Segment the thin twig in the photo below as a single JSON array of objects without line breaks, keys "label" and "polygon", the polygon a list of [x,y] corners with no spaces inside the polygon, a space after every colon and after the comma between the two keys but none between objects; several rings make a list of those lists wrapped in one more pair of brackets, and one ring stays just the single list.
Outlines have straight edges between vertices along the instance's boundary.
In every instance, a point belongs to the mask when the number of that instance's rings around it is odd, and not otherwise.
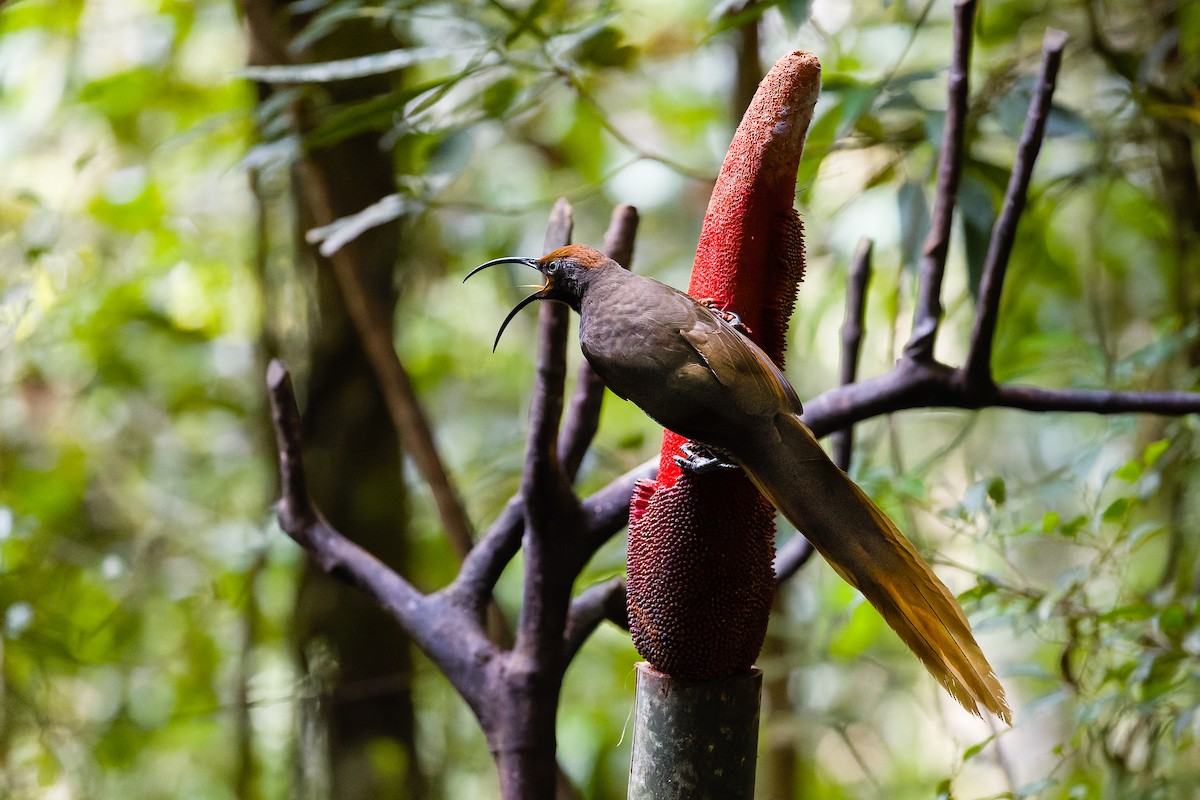
[{"label": "thin twig", "polygon": [[1200,393],[1179,391],[1061,390],[1053,390],[1021,385],[1000,385],[995,387],[989,406],[1013,408],[1036,412],[1062,411],[1104,414],[1145,413],[1175,416],[1200,413]]},{"label": "thin twig", "polygon": [[[415,642],[449,674],[466,656],[467,651],[484,643],[481,635],[471,635],[464,616],[456,620],[449,620],[450,605],[425,596],[391,568],[334,529],[312,503],[308,493],[302,455],[301,422],[290,375],[281,361],[273,360],[268,367],[266,380],[279,456],[281,495],[277,510],[281,529],[308,552],[311,559],[325,572],[336,575],[358,588],[393,615]],[[449,623],[455,632],[470,639],[453,645],[440,640]]]},{"label": "thin twig", "polygon": [[1030,105],[1000,215],[992,231],[980,285],[977,316],[970,340],[968,355],[962,371],[962,378],[976,389],[992,382],[991,357],[1005,274],[1016,236],[1017,225],[1025,207],[1029,185],[1037,156],[1043,140],[1056,79],[1067,37],[1065,32],[1050,28],[1044,35],[1041,66],[1035,93]]},{"label": "thin twig", "polygon": [[625,578],[617,577],[603,583],[590,587],[581,593],[571,602],[563,640],[564,654],[564,663],[569,663],[592,632],[606,619],[628,631],[628,621],[626,609]]},{"label": "thin twig", "polygon": [[[277,509],[281,529],[307,551],[321,569],[338,575],[368,592],[383,604],[411,608],[419,607],[425,598],[403,578],[332,528],[312,503],[308,491],[302,455],[301,422],[290,375],[282,362],[273,359],[268,367],[266,379],[278,449],[281,484],[281,497]],[[401,620],[406,627],[414,618],[406,612]]]},{"label": "thin twig", "polygon": [[937,191],[929,232],[924,243],[918,282],[918,296],[911,335],[904,352],[906,357],[921,360],[931,359],[942,312],[941,299],[942,283],[951,232],[952,219],[962,172],[969,94],[969,72],[973,35],[972,29],[977,0],[955,0],[953,23],[953,54],[948,76],[948,100],[937,170]]},{"label": "thin twig", "polygon": [[628,524],[631,498],[636,484],[643,480],[653,480],[658,474],[659,460],[657,456],[640,464],[612,481],[607,485],[584,500],[580,505],[583,516],[584,535],[574,538],[575,545],[570,557],[577,563],[583,564],[609,539]]},{"label": "thin twig", "polygon": [[777,586],[790,579],[809,561],[815,552],[814,546],[798,531],[795,536],[782,548],[777,552],[774,565]]},{"label": "thin twig", "polygon": [[[566,335],[569,324],[569,308],[560,302],[544,302],[539,304],[538,349],[537,377],[530,414],[531,430],[526,450],[526,478],[539,476],[556,454],[557,440],[562,410],[566,369]],[[570,243],[573,225],[571,204],[560,197],[553,209],[545,237],[543,252],[548,253]]]},{"label": "thin twig", "polygon": [[434,662],[482,720],[488,715],[487,668],[501,653],[464,608],[444,593],[426,596],[388,566],[332,527],[309,500],[302,458],[301,423],[290,375],[281,361],[273,360],[268,367],[266,381],[278,447],[282,493],[278,508],[280,526],[322,570],[353,585],[392,616],[415,643]]},{"label": "thin twig", "polygon": [[[524,504],[518,494],[510,499],[498,518],[478,542],[466,559],[454,583],[445,590],[448,594],[466,597],[477,614],[482,608],[507,564],[519,550],[524,527]],[[641,463],[579,503],[583,518],[582,535],[573,537],[568,560],[573,564],[584,564],[601,546],[625,527],[628,521],[629,505],[635,484],[640,480],[654,479],[660,460],[656,457]]]},{"label": "thin twig", "polygon": [[[567,410],[559,443],[559,451],[562,468],[569,480],[574,481],[584,457],[598,429],[604,389],[603,382],[585,359],[580,365],[575,390]],[[609,228],[604,237],[602,249],[608,256],[627,269],[632,269],[632,252],[638,224],[637,210],[632,206],[622,205],[615,208],[612,214]]]},{"label": "thin twig", "polygon": [[[871,274],[873,241],[864,237],[859,241],[851,265],[848,284],[845,315],[842,331],[842,348],[840,370],[840,385],[847,385],[855,382],[857,378],[865,312],[866,294]],[[853,427],[849,426],[833,434],[834,461],[844,472],[850,469],[853,446]]]},{"label": "thin twig", "polygon": [[[441,458],[427,417],[415,393],[407,372],[394,347],[389,320],[391,311],[373,300],[370,292],[362,281],[361,272],[349,250],[341,249],[329,257],[346,306],[383,393],[389,414],[400,438],[403,449],[411,458],[430,489],[439,519],[452,545],[461,558],[470,550],[473,537],[471,525],[460,497]],[[309,179],[301,182],[307,189],[317,222],[322,225],[331,223],[335,216],[328,196],[326,178],[313,174]],[[301,163],[306,170],[319,170],[311,161],[305,160]]]},{"label": "thin twig", "polygon": [[1200,412],[1200,393],[1179,391],[1151,392],[1087,389],[1054,390],[1020,385],[990,385],[971,387],[957,377],[959,371],[938,362],[924,363],[902,359],[891,371],[880,376],[830,390],[805,403],[805,421],[818,438],[849,424],[885,414],[908,409],[944,407],[976,410],[987,407],[1005,407],[1037,412],[1052,411],[1085,412],[1104,414],[1145,413],[1175,416]]},{"label": "thin twig", "polygon": [[467,605],[477,614],[481,613],[504,569],[519,550],[524,529],[524,500],[519,494],[512,497],[490,527],[478,540],[464,559],[455,581],[446,589],[448,593],[466,598]]},{"label": "thin twig", "polygon": [[[567,597],[574,574],[565,575],[567,567],[553,558],[563,547],[562,529],[569,528],[570,517],[579,515],[579,506],[557,458],[557,441],[563,406],[566,369],[566,345],[569,322],[569,307],[559,302],[542,302],[539,309],[537,366],[530,411],[530,433],[527,441],[520,493],[524,499],[525,532],[523,539],[525,574],[523,595],[514,651],[543,668],[555,662],[559,653],[548,654],[549,641],[560,637],[565,620]],[[570,203],[561,198],[553,209],[545,240],[544,252],[549,252],[570,243],[572,225]],[[561,607],[557,595],[564,585]]]}]

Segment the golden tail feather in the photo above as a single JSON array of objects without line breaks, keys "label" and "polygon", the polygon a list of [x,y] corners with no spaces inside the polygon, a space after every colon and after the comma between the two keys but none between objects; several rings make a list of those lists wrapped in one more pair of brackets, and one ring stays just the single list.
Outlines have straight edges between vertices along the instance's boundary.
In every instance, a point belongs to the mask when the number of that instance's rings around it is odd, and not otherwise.
[{"label": "golden tail feather", "polygon": [[738,459],[756,485],[792,524],[796,526],[844,579],[860,590],[933,675],[965,709],[982,717],[980,706],[1011,725],[1011,714],[1003,689],[974,638],[966,618],[957,601],[895,525],[826,455],[805,425],[794,415],[779,415],[776,427],[781,443],[757,448],[750,459]]}]

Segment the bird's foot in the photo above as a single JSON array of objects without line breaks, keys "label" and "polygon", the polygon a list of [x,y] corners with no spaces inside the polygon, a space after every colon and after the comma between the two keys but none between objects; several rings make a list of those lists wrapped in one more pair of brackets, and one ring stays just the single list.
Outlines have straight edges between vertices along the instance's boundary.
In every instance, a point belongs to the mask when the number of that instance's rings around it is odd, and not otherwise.
[{"label": "bird's foot", "polygon": [[740,467],[724,459],[706,447],[690,441],[683,444],[680,448],[682,455],[677,455],[672,458],[680,468],[697,475],[701,475],[720,471],[739,470]]},{"label": "bird's foot", "polygon": [[711,298],[705,298],[697,301],[711,310],[724,320],[729,325],[747,336],[751,335],[751,331],[749,327],[743,323],[739,315],[732,311],[728,311],[724,305]]}]

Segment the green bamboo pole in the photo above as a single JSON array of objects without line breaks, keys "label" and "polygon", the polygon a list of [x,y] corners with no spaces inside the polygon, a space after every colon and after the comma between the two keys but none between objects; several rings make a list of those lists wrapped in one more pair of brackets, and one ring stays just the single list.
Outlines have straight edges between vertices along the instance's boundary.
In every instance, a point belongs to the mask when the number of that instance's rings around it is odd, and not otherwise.
[{"label": "green bamboo pole", "polygon": [[632,756],[628,800],[752,800],[754,793],[762,672],[756,668],[743,675],[712,681],[679,681],[642,662],[637,664],[637,682]]}]

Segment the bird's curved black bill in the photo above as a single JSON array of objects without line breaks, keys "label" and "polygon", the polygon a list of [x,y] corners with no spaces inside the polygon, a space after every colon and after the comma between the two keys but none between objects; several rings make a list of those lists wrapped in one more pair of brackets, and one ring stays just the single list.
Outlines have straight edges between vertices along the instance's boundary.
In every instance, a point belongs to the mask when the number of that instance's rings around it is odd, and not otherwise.
[{"label": "bird's curved black bill", "polygon": [[538,268],[538,263],[536,259],[524,257],[506,257],[492,260],[478,266],[470,271],[463,279],[464,283],[471,277],[485,269],[496,265],[510,263],[516,263],[525,265],[537,270]]},{"label": "bird's curved black bill", "polygon": [[493,353],[496,349],[499,341],[505,329],[509,323],[524,307],[541,298],[542,290],[540,290],[528,296],[522,300],[511,310],[502,323],[494,341],[493,348]]},{"label": "bird's curved black bill", "polygon": [[[537,259],[518,257],[504,257],[487,262],[475,268],[464,278],[464,282],[471,277],[486,268],[500,264],[512,263],[523,264],[539,271]],[[522,299],[509,313],[502,323],[494,341],[493,348],[494,352],[505,329],[512,319],[525,307],[534,301],[540,299],[544,288]]]}]

